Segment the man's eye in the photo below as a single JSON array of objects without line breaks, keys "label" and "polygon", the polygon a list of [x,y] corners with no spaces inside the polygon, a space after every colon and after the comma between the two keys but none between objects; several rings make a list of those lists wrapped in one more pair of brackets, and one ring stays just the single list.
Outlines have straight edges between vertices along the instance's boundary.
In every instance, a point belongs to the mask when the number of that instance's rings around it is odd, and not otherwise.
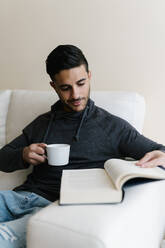
[{"label": "man's eye", "polygon": [[82,86],[86,83],[83,82],[81,82],[77,84],[79,85],[77,86]]},{"label": "man's eye", "polygon": [[64,87],[60,89],[63,91],[66,91],[70,89],[68,87]]}]

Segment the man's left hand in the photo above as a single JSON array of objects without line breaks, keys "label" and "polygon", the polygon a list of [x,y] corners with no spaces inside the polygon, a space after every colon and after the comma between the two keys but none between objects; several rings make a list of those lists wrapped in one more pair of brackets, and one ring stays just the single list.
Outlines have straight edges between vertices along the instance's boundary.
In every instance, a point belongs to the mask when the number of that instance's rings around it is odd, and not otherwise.
[{"label": "man's left hand", "polygon": [[163,166],[165,169],[165,152],[163,152],[159,150],[154,150],[154,151],[146,153],[136,164],[138,166],[146,168],[152,168],[158,166]]}]

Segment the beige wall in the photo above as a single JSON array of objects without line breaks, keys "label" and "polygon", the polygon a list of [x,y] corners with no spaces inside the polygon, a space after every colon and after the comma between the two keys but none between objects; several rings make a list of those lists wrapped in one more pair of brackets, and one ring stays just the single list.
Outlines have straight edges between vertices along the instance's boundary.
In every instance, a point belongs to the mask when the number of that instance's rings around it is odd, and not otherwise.
[{"label": "beige wall", "polygon": [[46,90],[50,89],[49,84],[49,79],[45,72],[45,66],[44,62],[49,52],[58,45],[68,43],[77,45],[83,50],[87,57],[93,74],[92,85],[92,89],[97,90],[120,90],[137,91],[145,97],[147,106],[147,110],[144,129],[144,134],[150,138],[165,144],[165,116],[164,112],[165,100],[165,22],[165,0],[53,0],[0,0],[0,28],[1,32],[0,59],[0,89],[35,89]]}]

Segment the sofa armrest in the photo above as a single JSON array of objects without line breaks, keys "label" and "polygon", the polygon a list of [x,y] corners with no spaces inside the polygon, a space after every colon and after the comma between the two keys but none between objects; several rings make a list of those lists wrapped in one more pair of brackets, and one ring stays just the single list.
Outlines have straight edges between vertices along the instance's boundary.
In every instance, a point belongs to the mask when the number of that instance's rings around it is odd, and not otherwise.
[{"label": "sofa armrest", "polygon": [[1,172],[0,170],[0,190],[10,190],[16,187],[17,186],[21,185],[26,179],[28,174],[32,171],[32,167],[29,167],[31,168],[16,171],[14,172],[7,173],[5,172]]},{"label": "sofa armrest", "polygon": [[165,226],[165,180],[159,181],[149,182],[133,186],[134,187],[127,186],[125,189],[125,197],[123,202],[119,204],[91,205],[63,206],[59,206],[57,202],[53,203],[30,218],[28,225],[27,238],[27,248],[43,248],[47,247],[52,248],[56,247],[61,248],[71,247],[74,248],[123,248],[140,248],[144,248],[148,247],[153,248],[160,248],[160,244],[163,237]]}]

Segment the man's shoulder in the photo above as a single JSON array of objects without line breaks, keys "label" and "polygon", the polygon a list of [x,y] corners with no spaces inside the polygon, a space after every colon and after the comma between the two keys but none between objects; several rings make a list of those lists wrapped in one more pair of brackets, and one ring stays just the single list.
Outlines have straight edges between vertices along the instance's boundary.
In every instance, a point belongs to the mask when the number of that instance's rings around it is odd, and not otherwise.
[{"label": "man's shoulder", "polygon": [[103,108],[98,106],[96,106],[96,110],[95,113],[97,117],[97,120],[102,122],[106,125],[107,124],[109,125],[110,124],[114,126],[114,125],[117,126],[124,127],[122,126],[126,127],[130,125],[126,120],[114,114],[109,112]]},{"label": "man's shoulder", "polygon": [[44,113],[43,113],[37,116],[35,120],[49,120],[51,116],[51,111],[49,111]]},{"label": "man's shoulder", "polygon": [[115,115],[103,108],[98,106],[94,106],[96,107],[95,112],[95,113],[97,116],[97,117],[105,119],[111,120],[114,119],[112,120],[117,120],[122,119],[116,115]]},{"label": "man's shoulder", "polygon": [[51,111],[47,112],[44,113],[39,115],[24,128],[24,130],[28,130],[32,128],[32,129],[35,128],[39,129],[47,125],[48,125],[49,122],[51,117]]},{"label": "man's shoulder", "polygon": [[49,121],[51,117],[51,111],[47,112],[44,113],[39,115],[34,119],[33,120],[30,124],[32,123],[36,123],[40,122]]}]

